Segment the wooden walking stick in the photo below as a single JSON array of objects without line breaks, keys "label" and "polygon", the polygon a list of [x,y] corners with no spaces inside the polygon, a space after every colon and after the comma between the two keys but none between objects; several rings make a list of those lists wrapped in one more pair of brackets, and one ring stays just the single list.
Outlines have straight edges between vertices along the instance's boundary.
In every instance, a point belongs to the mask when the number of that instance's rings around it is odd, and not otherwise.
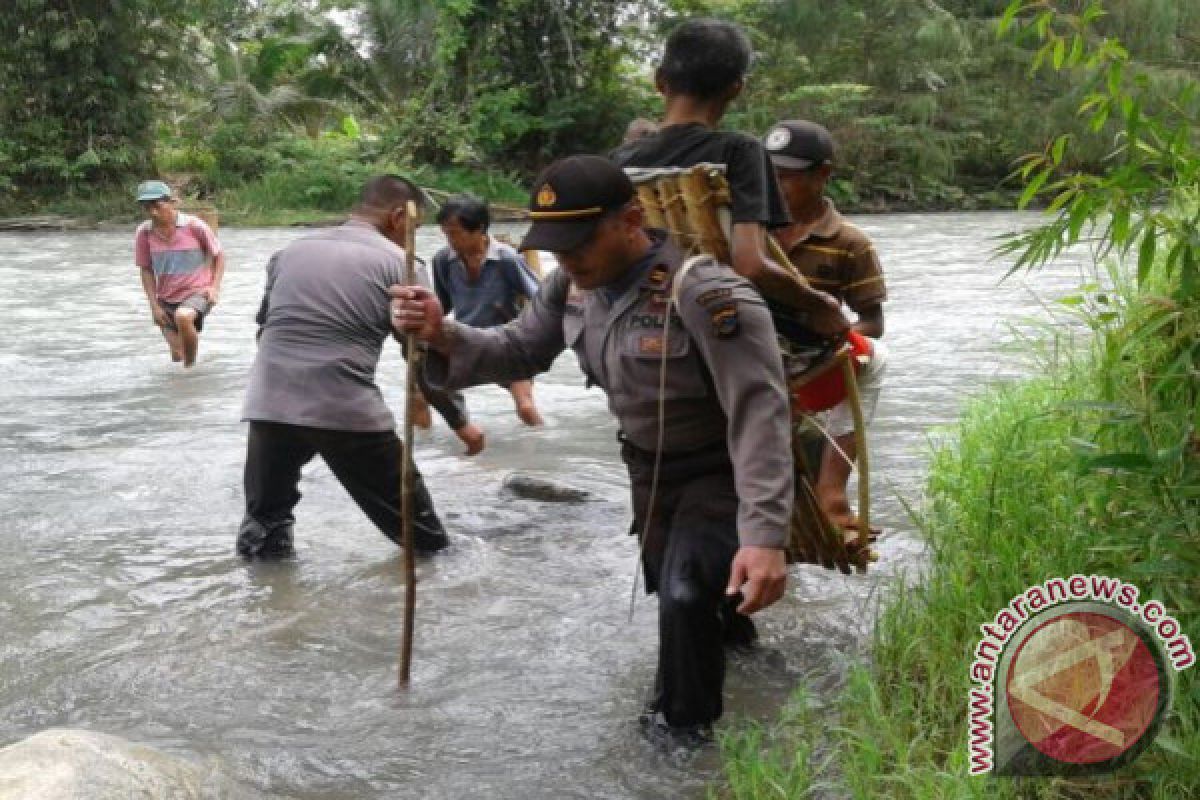
[{"label": "wooden walking stick", "polygon": [[[405,401],[402,449],[401,492],[402,538],[404,553],[405,579],[405,610],[403,624],[403,634],[398,684],[401,689],[409,685],[414,630],[416,595],[416,580],[412,504],[412,492],[414,473],[412,443],[417,386],[416,382],[417,342],[414,332],[406,332],[405,337],[406,363]],[[404,281],[409,286],[416,284],[415,256],[415,233],[418,212],[416,204],[410,200],[406,207],[405,261]]]}]

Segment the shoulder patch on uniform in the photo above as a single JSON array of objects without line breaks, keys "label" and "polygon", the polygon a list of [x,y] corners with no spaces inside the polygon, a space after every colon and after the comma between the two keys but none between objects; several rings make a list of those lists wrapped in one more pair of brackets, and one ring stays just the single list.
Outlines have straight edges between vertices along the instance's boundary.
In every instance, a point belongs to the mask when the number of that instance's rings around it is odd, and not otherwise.
[{"label": "shoulder patch on uniform", "polygon": [[663,290],[669,283],[669,268],[664,264],[659,264],[652,267],[648,273],[646,279],[646,285],[650,288],[656,290]]},{"label": "shoulder patch on uniform", "polygon": [[719,287],[704,291],[697,295],[696,302],[703,307],[707,308],[717,303],[727,303],[733,295],[733,290],[729,287]]},{"label": "shoulder patch on uniform", "polygon": [[738,311],[736,302],[731,302],[709,309],[710,317],[713,328],[714,335],[720,338],[729,338],[737,335],[739,328]]}]

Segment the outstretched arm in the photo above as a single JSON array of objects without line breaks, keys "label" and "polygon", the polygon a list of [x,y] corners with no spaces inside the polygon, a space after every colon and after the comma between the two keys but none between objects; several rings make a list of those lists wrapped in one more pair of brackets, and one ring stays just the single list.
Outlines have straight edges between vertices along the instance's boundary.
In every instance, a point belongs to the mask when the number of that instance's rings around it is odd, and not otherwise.
[{"label": "outstretched arm", "polygon": [[539,291],[533,300],[514,321],[500,327],[478,329],[445,319],[441,305],[431,291],[422,287],[398,285],[391,287],[393,326],[397,331],[412,332],[431,346],[425,375],[431,385],[454,389],[486,383],[504,383],[532,377],[548,369],[564,347],[562,320],[567,284],[566,276],[556,273]]}]

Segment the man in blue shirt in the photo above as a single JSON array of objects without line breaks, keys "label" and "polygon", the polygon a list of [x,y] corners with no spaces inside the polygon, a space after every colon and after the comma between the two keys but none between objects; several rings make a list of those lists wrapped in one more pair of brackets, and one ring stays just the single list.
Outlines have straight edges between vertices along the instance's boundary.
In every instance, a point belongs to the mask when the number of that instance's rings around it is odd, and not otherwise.
[{"label": "man in blue shirt", "polygon": [[[434,289],[445,311],[452,312],[456,320],[471,327],[488,328],[506,324],[518,315],[522,300],[532,299],[538,291],[538,283],[525,261],[515,249],[489,236],[490,214],[486,202],[472,195],[456,195],[448,199],[435,217],[449,244],[435,254],[431,269]],[[512,395],[518,416],[526,425],[539,426],[543,421],[534,402],[532,380],[519,380],[506,385]]]}]

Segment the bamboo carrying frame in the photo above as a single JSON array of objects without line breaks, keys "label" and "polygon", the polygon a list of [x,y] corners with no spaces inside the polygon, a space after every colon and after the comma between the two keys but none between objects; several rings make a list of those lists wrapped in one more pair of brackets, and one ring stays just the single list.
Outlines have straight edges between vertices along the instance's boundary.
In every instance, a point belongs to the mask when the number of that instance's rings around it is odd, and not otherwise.
[{"label": "bamboo carrying frame", "polygon": [[[859,497],[859,529],[857,538],[848,542],[845,532],[820,509],[813,486],[816,470],[811,469],[801,436],[805,415],[793,419],[793,451],[796,494],[789,533],[789,557],[794,561],[817,564],[849,573],[852,568],[862,572],[873,556],[869,546],[869,474],[865,424],[848,344],[838,351],[832,360],[791,381],[793,387],[830,368],[842,368],[855,427]],[[625,169],[634,185],[648,227],[663,229],[686,256],[709,254],[725,265],[731,263],[731,196],[723,164],[699,164],[686,168],[629,168]],[[774,237],[766,237],[774,260],[795,270]]]}]

